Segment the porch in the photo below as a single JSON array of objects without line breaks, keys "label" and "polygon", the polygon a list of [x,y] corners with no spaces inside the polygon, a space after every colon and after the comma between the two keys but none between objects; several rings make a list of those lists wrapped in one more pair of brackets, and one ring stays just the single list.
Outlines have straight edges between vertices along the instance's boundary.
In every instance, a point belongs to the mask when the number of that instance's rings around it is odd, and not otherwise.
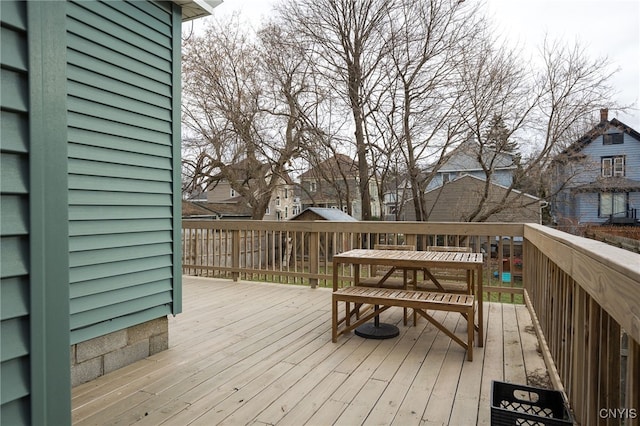
[{"label": "porch", "polygon": [[[578,424],[640,424],[640,255],[535,224],[494,224],[391,222],[348,222],[184,221],[182,231],[183,273],[203,278],[184,277],[183,313],[170,320],[170,350],[73,389],[73,421],[78,424],[308,424],[488,424],[490,416],[490,390],[492,379],[539,386],[546,384],[565,393]],[[385,311],[382,321],[400,324],[400,337],[379,342],[348,335],[331,344],[332,255],[356,248],[372,248],[374,243],[414,245],[420,251],[431,245],[461,246],[484,254],[485,348],[474,348],[474,362],[466,362],[464,350],[423,320],[415,328],[401,326],[401,309]],[[437,319],[461,330],[466,326],[459,314],[435,313]],[[353,267],[337,270],[340,286],[353,281]]]},{"label": "porch", "polygon": [[[491,384],[493,379],[538,386],[551,386],[527,308],[521,304],[485,303],[485,348],[474,348],[474,362],[466,362],[464,350],[423,319],[416,327],[402,325],[402,309],[391,309],[383,314],[383,321],[397,324],[401,332],[399,337],[387,340],[367,340],[351,334],[341,337],[336,344],[331,343],[331,290],[324,288],[207,278],[183,277],[183,313],[170,320],[170,349],[73,389],[73,422],[78,425],[95,424],[175,425],[198,424],[267,424],[318,425],[339,424],[456,425],[489,424]],[[435,316],[450,327],[467,328],[460,314],[439,312]]]}]

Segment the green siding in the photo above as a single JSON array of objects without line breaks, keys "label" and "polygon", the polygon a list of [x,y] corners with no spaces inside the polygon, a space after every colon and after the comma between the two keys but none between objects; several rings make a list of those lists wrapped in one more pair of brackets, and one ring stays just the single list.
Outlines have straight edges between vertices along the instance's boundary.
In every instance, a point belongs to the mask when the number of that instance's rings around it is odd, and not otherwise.
[{"label": "green siding", "polygon": [[[67,36],[69,203],[71,344],[175,312],[174,285],[180,285],[179,278],[174,277],[175,247],[174,234],[180,223],[173,218],[175,199],[175,170],[180,168],[174,145],[180,141],[173,121],[179,108],[179,97],[174,100],[175,84],[179,85],[179,72],[175,75],[174,57],[179,58],[179,33],[173,29],[180,12],[174,6],[144,2],[88,2],[69,2]],[[174,37],[178,37],[177,52]]]},{"label": "green siding", "polygon": [[168,2],[128,1],[4,1],[0,2],[0,174],[0,419],[2,424],[71,424],[69,344],[75,343],[181,311],[180,238],[180,7]]},{"label": "green siding", "polygon": [[1,125],[0,134],[0,361],[0,419],[3,424],[30,424],[29,346],[30,295],[29,288],[29,231],[28,221],[29,191],[28,95],[26,3],[2,1],[0,7],[1,32],[0,37],[0,94]]}]

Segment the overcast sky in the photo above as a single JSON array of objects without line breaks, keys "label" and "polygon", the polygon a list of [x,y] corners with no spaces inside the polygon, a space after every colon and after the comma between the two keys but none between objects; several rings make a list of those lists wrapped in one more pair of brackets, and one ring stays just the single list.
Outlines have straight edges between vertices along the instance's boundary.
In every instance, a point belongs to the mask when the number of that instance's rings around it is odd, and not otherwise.
[{"label": "overcast sky", "polygon": [[[615,117],[640,132],[640,0],[484,0],[488,15],[501,36],[523,49],[533,51],[541,45],[546,33],[553,39],[561,39],[571,44],[578,40],[592,58],[607,56],[614,67],[620,69],[613,82],[616,92],[615,99],[622,104],[633,104],[633,110],[625,114],[617,112],[610,112],[609,119]],[[237,9],[249,22],[259,23],[262,17],[268,15],[272,6],[278,0],[224,0],[223,4],[214,9],[214,15],[227,14]],[[465,0],[471,2],[477,0]]]}]

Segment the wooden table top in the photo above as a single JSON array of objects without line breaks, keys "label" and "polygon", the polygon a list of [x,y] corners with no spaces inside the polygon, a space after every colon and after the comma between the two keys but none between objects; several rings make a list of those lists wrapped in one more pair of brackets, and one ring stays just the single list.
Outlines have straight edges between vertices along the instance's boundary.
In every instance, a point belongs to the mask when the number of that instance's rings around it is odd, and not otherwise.
[{"label": "wooden table top", "polygon": [[453,266],[477,266],[483,264],[483,253],[449,252],[421,251],[387,250],[355,249],[346,252],[334,255],[334,261],[354,263],[362,263],[386,265],[390,265],[400,267],[407,266],[434,265],[443,266],[449,264]]}]

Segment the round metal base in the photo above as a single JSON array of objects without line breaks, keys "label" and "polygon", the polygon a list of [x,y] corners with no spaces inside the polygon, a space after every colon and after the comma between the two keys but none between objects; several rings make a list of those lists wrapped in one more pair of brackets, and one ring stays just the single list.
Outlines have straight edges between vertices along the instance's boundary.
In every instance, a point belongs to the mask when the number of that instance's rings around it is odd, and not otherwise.
[{"label": "round metal base", "polygon": [[381,323],[376,324],[374,323],[367,323],[357,327],[354,331],[354,333],[359,336],[364,338],[377,339],[387,339],[395,337],[399,335],[399,328],[391,324]]}]

